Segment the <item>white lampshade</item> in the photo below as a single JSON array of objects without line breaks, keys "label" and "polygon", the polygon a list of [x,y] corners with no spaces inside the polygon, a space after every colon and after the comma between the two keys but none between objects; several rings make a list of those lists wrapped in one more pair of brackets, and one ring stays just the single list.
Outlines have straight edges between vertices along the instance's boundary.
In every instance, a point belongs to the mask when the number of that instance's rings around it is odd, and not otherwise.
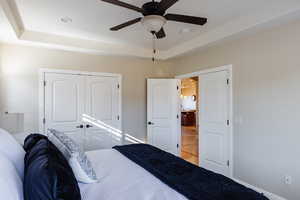
[{"label": "white lampshade", "polygon": [[164,17],[157,15],[147,15],[149,16],[145,16],[141,21],[142,25],[146,28],[147,31],[152,32],[157,32],[163,27],[166,22],[166,19]]}]

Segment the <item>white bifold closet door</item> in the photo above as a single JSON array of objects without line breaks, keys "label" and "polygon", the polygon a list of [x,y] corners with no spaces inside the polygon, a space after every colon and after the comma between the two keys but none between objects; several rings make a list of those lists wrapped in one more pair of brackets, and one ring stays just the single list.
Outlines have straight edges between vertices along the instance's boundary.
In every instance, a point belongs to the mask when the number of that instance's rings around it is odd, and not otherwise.
[{"label": "white bifold closet door", "polygon": [[45,76],[45,115],[45,130],[52,128],[67,134],[83,147],[86,150],[92,150],[97,149],[110,148],[114,145],[121,143],[122,138],[120,118],[120,107],[119,109],[120,93],[118,87],[119,79],[115,77],[108,77],[81,75],[50,73],[46,73]]},{"label": "white bifold closet door", "polygon": [[80,145],[84,146],[84,127],[82,121],[82,117],[85,112],[85,76],[73,75],[47,73],[45,76],[46,85],[45,86],[45,124],[46,130],[52,128],[65,133],[69,135],[73,139],[77,141]]},{"label": "white bifold closet door", "polygon": [[86,149],[90,150],[98,148],[96,147],[105,148],[110,148],[121,143],[122,136],[120,124],[119,105],[120,98],[119,100],[118,80],[118,78],[89,76],[86,80],[86,112],[83,118],[86,123],[92,127],[86,129]]}]

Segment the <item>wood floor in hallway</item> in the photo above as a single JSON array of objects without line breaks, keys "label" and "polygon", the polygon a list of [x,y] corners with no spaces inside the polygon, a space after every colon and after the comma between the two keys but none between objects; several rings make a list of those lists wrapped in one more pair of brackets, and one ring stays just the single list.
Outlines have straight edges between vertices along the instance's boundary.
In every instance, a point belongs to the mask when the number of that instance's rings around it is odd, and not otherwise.
[{"label": "wood floor in hallway", "polygon": [[199,152],[198,147],[198,134],[195,126],[182,126],[182,137],[181,141],[182,143],[181,148],[182,146],[181,152],[181,156],[183,159],[196,165],[198,165],[198,156]]}]

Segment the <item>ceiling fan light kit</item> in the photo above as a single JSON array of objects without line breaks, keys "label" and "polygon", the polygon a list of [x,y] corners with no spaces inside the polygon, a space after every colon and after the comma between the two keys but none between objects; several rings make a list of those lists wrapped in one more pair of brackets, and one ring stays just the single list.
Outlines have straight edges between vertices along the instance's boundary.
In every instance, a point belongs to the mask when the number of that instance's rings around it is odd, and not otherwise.
[{"label": "ceiling fan light kit", "polygon": [[142,24],[146,29],[148,31],[151,33],[156,33],[160,31],[160,30],[165,24],[167,20],[162,16],[158,15],[149,15],[142,18],[141,22]]},{"label": "ceiling fan light kit", "polygon": [[[153,34],[153,40],[158,39],[166,38],[166,34],[163,27],[167,21],[173,21],[192,24],[197,25],[203,25],[207,23],[207,18],[190,16],[177,14],[165,14],[167,10],[177,2],[180,0],[161,0],[159,3],[153,0],[144,4],[142,8],[117,0],[102,0],[102,1],[118,6],[123,7],[140,13],[144,16],[129,21],[119,25],[110,28],[111,31],[117,31],[128,26],[141,22],[146,29],[148,31]],[[153,49],[154,55],[157,50]]]}]

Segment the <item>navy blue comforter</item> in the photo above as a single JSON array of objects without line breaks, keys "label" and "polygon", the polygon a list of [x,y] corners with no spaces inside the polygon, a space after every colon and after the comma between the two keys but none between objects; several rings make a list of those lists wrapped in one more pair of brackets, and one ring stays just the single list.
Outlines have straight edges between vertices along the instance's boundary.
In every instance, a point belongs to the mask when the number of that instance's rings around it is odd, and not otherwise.
[{"label": "navy blue comforter", "polygon": [[131,145],[119,146],[112,147],[125,156],[151,173],[156,177],[173,189],[185,196],[187,198],[193,200],[269,200],[262,194],[260,194],[222,175],[218,174],[212,172],[196,166],[187,162],[182,159],[175,156],[150,145],[142,144],[135,144]]}]

